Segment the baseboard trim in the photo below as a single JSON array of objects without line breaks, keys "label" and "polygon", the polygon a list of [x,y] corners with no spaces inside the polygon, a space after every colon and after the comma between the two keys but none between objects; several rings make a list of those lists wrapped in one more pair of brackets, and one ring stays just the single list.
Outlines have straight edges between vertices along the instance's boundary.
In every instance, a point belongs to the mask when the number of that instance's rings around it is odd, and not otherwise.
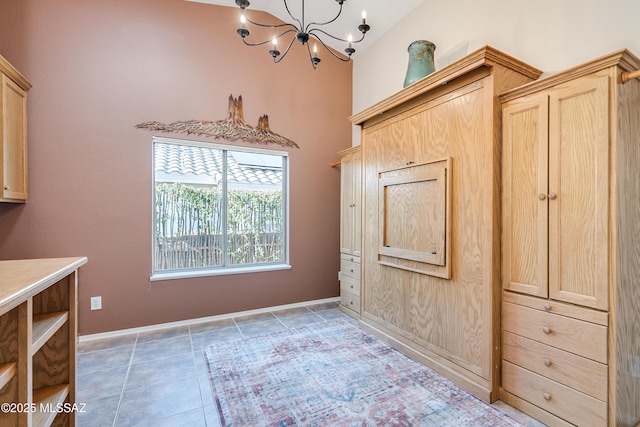
[{"label": "baseboard trim", "polygon": [[322,299],[302,302],[282,305],[225,314],[185,320],[146,326],[85,335],[79,336],[79,342],[87,342],[101,339],[117,337],[134,333],[153,331],[188,325],[228,319],[244,316],[267,313],[273,311],[283,310],[329,303],[339,303],[341,297],[333,297]]}]

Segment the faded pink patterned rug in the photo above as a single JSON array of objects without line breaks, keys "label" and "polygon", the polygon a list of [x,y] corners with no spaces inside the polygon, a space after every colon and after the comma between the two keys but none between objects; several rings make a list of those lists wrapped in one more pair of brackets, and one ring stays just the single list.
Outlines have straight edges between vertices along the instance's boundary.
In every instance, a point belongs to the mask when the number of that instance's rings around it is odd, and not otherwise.
[{"label": "faded pink patterned rug", "polygon": [[222,426],[502,426],[522,426],[514,419],[471,395],[448,380],[392,348],[385,343],[348,321],[340,320],[311,325],[278,333],[208,346],[206,353],[210,381]]}]

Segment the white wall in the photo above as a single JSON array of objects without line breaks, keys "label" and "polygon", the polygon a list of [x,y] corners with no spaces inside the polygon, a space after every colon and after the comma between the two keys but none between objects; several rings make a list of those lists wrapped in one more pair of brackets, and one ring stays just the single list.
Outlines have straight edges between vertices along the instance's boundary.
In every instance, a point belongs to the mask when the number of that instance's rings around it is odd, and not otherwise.
[{"label": "white wall", "polygon": [[[438,70],[487,44],[544,71],[543,77],[625,47],[640,57],[640,0],[427,0],[358,56],[354,61],[353,74],[353,112],[357,113],[402,89],[408,61],[407,47],[413,40],[426,39],[436,44],[435,65]],[[354,126],[353,145],[359,145],[359,127]],[[369,22],[375,29],[375,17],[370,16]]]}]

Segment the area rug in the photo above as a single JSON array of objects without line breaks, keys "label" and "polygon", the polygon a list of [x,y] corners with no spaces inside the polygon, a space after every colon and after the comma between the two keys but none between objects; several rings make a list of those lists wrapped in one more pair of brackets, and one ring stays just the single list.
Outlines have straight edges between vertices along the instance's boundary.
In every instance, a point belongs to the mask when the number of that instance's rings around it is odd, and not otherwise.
[{"label": "area rug", "polygon": [[206,353],[210,382],[222,426],[492,426],[522,426],[517,421],[493,407],[476,398],[430,369],[409,358],[347,320],[338,320],[292,329],[282,332],[208,346]]}]

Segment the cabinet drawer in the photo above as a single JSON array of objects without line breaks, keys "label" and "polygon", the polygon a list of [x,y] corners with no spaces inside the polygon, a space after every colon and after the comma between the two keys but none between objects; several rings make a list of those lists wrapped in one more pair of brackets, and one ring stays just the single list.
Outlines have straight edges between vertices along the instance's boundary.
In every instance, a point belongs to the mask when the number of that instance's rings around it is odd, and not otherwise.
[{"label": "cabinet drawer", "polygon": [[341,253],[341,260],[344,260],[356,263],[356,264],[360,264],[360,257],[349,254]]},{"label": "cabinet drawer", "polygon": [[[341,275],[348,276],[354,278],[358,280],[360,279],[360,264],[345,258],[341,257],[341,262],[340,267]],[[347,257],[352,258],[357,259],[357,257]]]},{"label": "cabinet drawer", "polygon": [[508,331],[581,356],[606,364],[607,360],[607,328],[603,326],[514,304],[503,303],[503,329]]},{"label": "cabinet drawer", "polygon": [[607,426],[607,404],[597,399],[577,391],[506,361],[502,362],[502,385],[505,390],[559,417],[579,426]]},{"label": "cabinet drawer", "polygon": [[508,332],[503,332],[502,343],[503,359],[546,377],[603,401],[607,402],[607,365],[525,338]]},{"label": "cabinet drawer", "polygon": [[360,294],[360,281],[354,278],[344,275],[341,277],[340,286],[341,292],[348,292],[357,296],[361,295]]},{"label": "cabinet drawer", "polygon": [[340,299],[340,303],[346,307],[359,313],[360,313],[360,297],[354,294],[345,291],[341,291]]}]

